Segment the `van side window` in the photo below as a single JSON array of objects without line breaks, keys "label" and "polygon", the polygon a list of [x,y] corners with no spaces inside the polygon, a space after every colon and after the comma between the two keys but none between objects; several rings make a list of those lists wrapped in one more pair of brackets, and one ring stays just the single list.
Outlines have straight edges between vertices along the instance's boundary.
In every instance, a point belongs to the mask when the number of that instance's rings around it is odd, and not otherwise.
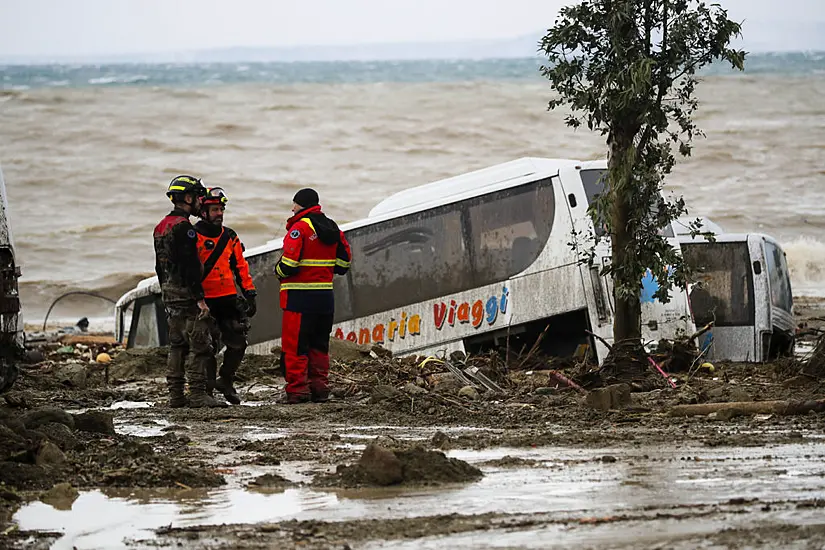
[{"label": "van side window", "polygon": [[353,251],[353,263],[351,271],[355,316],[363,316],[461,291],[473,286],[469,255],[462,229],[462,214],[459,204],[413,214],[371,226],[354,229],[346,234]]},{"label": "van side window", "polygon": [[767,266],[770,286],[771,302],[773,306],[790,313],[792,309],[792,294],[786,261],[784,252],[774,244],[769,242],[765,242],[765,249]]},{"label": "van side window", "polygon": [[475,278],[475,285],[480,286],[502,281],[524,270],[534,262],[546,245],[553,225],[555,209],[555,199],[551,178],[502,192],[469,203],[468,209],[471,228]]}]

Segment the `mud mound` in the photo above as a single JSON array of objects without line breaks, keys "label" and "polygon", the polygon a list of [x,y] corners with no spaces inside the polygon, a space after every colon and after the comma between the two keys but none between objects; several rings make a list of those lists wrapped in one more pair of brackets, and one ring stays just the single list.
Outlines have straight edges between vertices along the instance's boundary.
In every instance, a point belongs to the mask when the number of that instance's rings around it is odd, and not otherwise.
[{"label": "mud mound", "polygon": [[180,440],[173,434],[167,434],[156,441],[159,450],[137,438],[113,434],[111,413],[105,412],[93,412],[72,416],[59,409],[45,408],[16,416],[7,409],[0,409],[0,486],[18,490],[48,489],[58,482],[69,482],[76,486],[172,487],[181,484],[192,487],[211,487],[224,484],[225,480],[210,467],[196,461],[175,459],[175,450],[184,449],[186,440]]},{"label": "mud mound", "polygon": [[480,470],[462,460],[446,457],[445,453],[417,448],[406,450],[390,450],[375,444],[369,444],[357,463],[349,466],[339,465],[334,475],[324,476],[316,480],[316,484],[323,486],[358,487],[401,485],[438,485],[448,483],[458,483],[479,480],[483,475]]},{"label": "mud mound", "polygon": [[125,439],[109,448],[105,448],[106,443],[99,442],[96,449],[87,449],[80,453],[69,455],[74,461],[78,485],[85,486],[89,485],[119,487],[170,487],[182,484],[189,487],[213,487],[225,484],[225,479],[212,468],[200,463],[184,464],[162,453],[156,453],[151,445],[131,439]]},{"label": "mud mound", "polygon": [[164,376],[167,368],[168,347],[160,347],[158,348],[133,348],[125,350],[117,355],[109,365],[109,376],[111,381],[126,380],[131,380],[149,377]]}]

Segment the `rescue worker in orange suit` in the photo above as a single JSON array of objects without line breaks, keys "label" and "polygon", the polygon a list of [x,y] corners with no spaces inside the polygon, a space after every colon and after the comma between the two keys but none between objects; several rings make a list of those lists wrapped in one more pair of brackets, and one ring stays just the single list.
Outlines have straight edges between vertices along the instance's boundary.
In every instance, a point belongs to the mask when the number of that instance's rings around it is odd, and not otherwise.
[{"label": "rescue worker in orange suit", "polygon": [[293,404],[308,402],[327,402],[329,395],[329,340],[333,325],[334,309],[333,274],[344,275],[350,267],[351,251],[346,238],[335,222],[322,213],[317,192],[307,188],[297,192],[293,199],[292,216],[286,223],[287,234],[283,242],[283,253],[274,271],[280,281],[280,305],[283,310],[281,359],[286,381],[286,403]]},{"label": "rescue worker in orange suit", "polygon": [[[155,268],[159,281],[167,317],[170,348],[167,366],[167,383],[170,407],[212,407],[227,406],[208,395],[205,374],[208,363],[213,354],[209,320],[209,308],[205,301],[202,285],[202,268],[197,249],[197,234],[188,217],[199,214],[201,205],[200,201],[206,191],[200,180],[191,176],[181,175],[171,180],[166,194],[174,205],[174,209],[156,226],[153,233],[156,258]],[[188,379],[189,387],[189,399],[184,394],[184,387]]]},{"label": "rescue worker in orange suit", "polygon": [[256,314],[256,289],[250,276],[248,263],[243,255],[244,247],[235,231],[223,225],[224,214],[228,198],[222,187],[209,188],[202,201],[201,220],[195,226],[198,236],[198,252],[204,267],[202,284],[206,302],[212,315],[213,342],[217,353],[221,340],[226,347],[218,378],[217,362],[214,353],[207,369],[207,392],[211,394],[212,388],[220,391],[228,402],[238,405],[241,401],[234,386],[235,376],[245,354],[250,317]]}]

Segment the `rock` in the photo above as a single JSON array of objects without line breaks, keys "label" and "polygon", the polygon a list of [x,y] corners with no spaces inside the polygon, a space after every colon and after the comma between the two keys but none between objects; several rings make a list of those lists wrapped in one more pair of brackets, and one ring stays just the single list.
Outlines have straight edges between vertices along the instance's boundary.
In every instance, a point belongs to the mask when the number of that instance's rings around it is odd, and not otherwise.
[{"label": "rock", "polygon": [[43,441],[36,455],[35,464],[42,467],[52,467],[62,465],[66,460],[66,456],[57,445],[48,441]]},{"label": "rock", "polygon": [[369,356],[372,349],[369,345],[360,345],[354,342],[332,337],[330,340],[329,356],[333,359],[344,362],[361,360]]},{"label": "rock", "polygon": [[55,485],[48,491],[44,493],[40,496],[40,501],[50,505],[57,510],[71,510],[72,505],[79,495],[78,490],[73,487],[68,483],[60,483]]},{"label": "rock", "polygon": [[431,376],[430,378],[432,382],[434,391],[435,391],[441,394],[457,394],[463,386],[462,382],[457,379],[452,373],[439,373]]},{"label": "rock", "polygon": [[44,438],[56,444],[61,450],[65,451],[72,450],[78,447],[79,443],[70,429],[64,424],[51,422],[40,426],[36,431],[43,434]]},{"label": "rock", "polygon": [[604,463],[613,463],[617,462],[617,458],[611,455],[603,455],[600,460]]},{"label": "rock", "polygon": [[368,480],[377,485],[386,486],[400,483],[403,479],[403,468],[401,462],[393,452],[376,444],[369,444],[363,453],[359,460],[358,465]]},{"label": "rock", "polygon": [[551,387],[538,387],[533,392],[534,395],[547,396],[554,395],[558,393],[558,389]]},{"label": "rock", "polygon": [[257,487],[278,488],[286,488],[295,485],[294,483],[277,474],[269,473],[260,476],[248,484],[251,486]]},{"label": "rock", "polygon": [[395,387],[387,385],[379,385],[374,387],[371,393],[370,402],[374,404],[396,397],[401,394]]},{"label": "rock", "polygon": [[430,441],[431,445],[435,448],[443,450],[447,450],[452,446],[452,442],[449,436],[443,432],[437,431],[432,437]]},{"label": "rock", "polygon": [[55,378],[60,382],[75,388],[82,389],[86,387],[86,381],[87,375],[85,366],[81,364],[69,364],[58,368],[55,372]]},{"label": "rock", "polygon": [[113,416],[111,413],[102,411],[88,411],[81,414],[75,415],[74,420],[76,429],[83,431],[103,434],[108,435],[115,435],[115,431],[113,423]]},{"label": "rock", "polygon": [[464,386],[459,390],[458,394],[460,397],[464,397],[471,400],[475,400],[479,399],[479,393],[474,387],[470,386]]},{"label": "rock", "polygon": [[60,409],[54,408],[44,408],[32,411],[24,415],[21,419],[26,428],[31,429],[35,429],[45,424],[53,422],[63,424],[74,430],[74,417],[68,413]]},{"label": "rock", "polygon": [[35,364],[43,362],[46,358],[44,354],[41,350],[37,349],[33,349],[31,350],[27,350],[25,354],[25,361],[30,364]]},{"label": "rock", "polygon": [[586,398],[586,404],[592,408],[605,411],[613,409],[621,409],[628,406],[632,403],[630,387],[628,384],[616,384],[607,387],[594,390],[589,393]]},{"label": "rock", "polygon": [[429,393],[426,389],[422,388],[411,382],[403,387],[402,391],[410,395],[421,395]]}]

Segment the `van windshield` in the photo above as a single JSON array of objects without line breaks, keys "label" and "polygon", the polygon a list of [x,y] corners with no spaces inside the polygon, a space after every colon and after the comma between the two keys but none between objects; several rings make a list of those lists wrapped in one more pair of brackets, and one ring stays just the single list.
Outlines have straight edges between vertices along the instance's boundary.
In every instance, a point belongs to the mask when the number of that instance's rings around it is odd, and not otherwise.
[{"label": "van windshield", "polygon": [[689,281],[689,298],[695,324],[700,327],[712,321],[718,326],[750,326],[754,325],[753,284],[747,242],[702,242],[700,243],[682,243],[681,248],[686,262],[693,271]]}]

